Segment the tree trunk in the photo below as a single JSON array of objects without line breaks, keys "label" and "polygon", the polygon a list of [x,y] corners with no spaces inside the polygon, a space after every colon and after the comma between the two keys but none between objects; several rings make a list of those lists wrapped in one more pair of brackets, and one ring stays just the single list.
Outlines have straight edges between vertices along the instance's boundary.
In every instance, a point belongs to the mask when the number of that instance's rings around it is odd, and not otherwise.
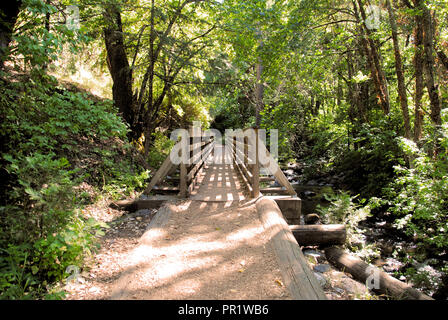
[{"label": "tree trunk", "polygon": [[434,125],[439,126],[441,125],[441,106],[439,94],[439,88],[436,82],[434,69],[435,61],[433,53],[434,49],[434,33],[432,19],[429,9],[425,6],[422,0],[417,0],[418,3],[422,11],[423,17],[422,16],[423,24],[423,36],[424,56],[424,60],[425,80],[431,105],[431,113],[430,117]]},{"label": "tree trunk", "polygon": [[437,55],[440,62],[444,67],[448,72],[448,58],[445,53],[441,50],[437,50]]},{"label": "tree trunk", "polygon": [[361,22],[361,28],[363,46],[365,50],[369,65],[378,95],[380,105],[384,113],[388,115],[390,111],[390,104],[389,97],[386,80],[381,64],[379,55],[377,47],[371,36],[371,32],[363,21],[366,21],[367,17],[361,0],[357,0],[362,20],[360,18],[357,11],[356,4],[354,4],[355,12],[357,16],[357,20]]},{"label": "tree trunk", "polygon": [[[262,77],[263,69],[263,62],[261,58],[261,57],[256,58],[258,59],[256,66],[256,85],[255,94],[256,106],[255,111],[256,109],[256,128],[260,128],[261,122],[261,112],[262,112],[264,108],[263,99],[264,90]],[[259,48],[263,48],[262,33],[258,28],[257,33],[258,38],[259,36]]]},{"label": "tree trunk", "polygon": [[331,247],[326,249],[325,250],[325,254],[329,262],[330,262],[340,269],[354,276],[354,278],[362,283],[366,283],[372,281],[372,291],[394,297],[395,299],[418,300],[433,300],[432,298],[424,294],[373,266],[366,263],[354,256],[348,254],[338,247]]},{"label": "tree trunk", "polygon": [[294,236],[300,246],[325,245],[341,245],[345,243],[346,239],[346,229],[344,225],[290,225],[289,227]]},{"label": "tree trunk", "polygon": [[124,119],[131,127],[131,138],[135,139],[138,138],[133,130],[134,119],[133,108],[132,75],[132,71],[129,65],[126,52],[124,45],[124,40],[122,27],[121,14],[118,8],[113,5],[108,5],[105,11],[104,15],[106,19],[107,26],[104,30],[105,41],[107,56],[108,67],[113,80],[113,98],[116,106]]},{"label": "tree trunk", "polygon": [[256,100],[256,127],[259,128],[261,124],[261,113],[264,107],[263,104],[263,88],[262,77],[263,67],[262,62],[260,57],[256,66],[256,79],[257,79],[255,96]]},{"label": "tree trunk", "polygon": [[[424,115],[422,108],[422,100],[424,92],[423,65],[423,26],[422,15],[416,15],[415,20],[416,26],[414,32],[414,48],[415,52],[413,61],[415,73],[415,95],[414,100],[415,100],[414,123],[414,142],[417,143],[420,141],[422,134],[423,119]],[[419,0],[414,0],[414,4],[418,5]]]},{"label": "tree trunk", "polygon": [[4,63],[8,55],[8,46],[12,39],[12,35],[14,28],[15,23],[16,23],[22,1],[3,1],[0,7],[0,69],[4,68]]},{"label": "tree trunk", "polygon": [[397,27],[395,17],[392,6],[390,0],[386,0],[386,4],[389,15],[389,19],[392,31],[392,36],[394,49],[395,63],[395,67],[397,76],[398,84],[398,92],[400,100],[400,105],[402,110],[404,125],[405,132],[405,136],[407,139],[411,139],[411,132],[409,114],[406,90],[404,73],[403,68],[402,59],[399,46],[398,37]]}]

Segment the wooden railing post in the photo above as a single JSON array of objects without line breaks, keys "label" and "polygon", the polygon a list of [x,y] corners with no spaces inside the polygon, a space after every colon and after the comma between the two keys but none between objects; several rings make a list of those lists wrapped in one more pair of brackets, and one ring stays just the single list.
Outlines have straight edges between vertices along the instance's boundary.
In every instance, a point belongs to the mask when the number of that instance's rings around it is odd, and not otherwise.
[{"label": "wooden railing post", "polygon": [[232,145],[234,157],[233,156],[233,161],[236,166],[236,160],[237,162],[236,155],[237,150],[236,143],[237,139],[236,135],[234,136],[233,137],[233,145]]},{"label": "wooden railing post", "polygon": [[185,163],[181,162],[180,167],[180,178],[179,191],[180,189],[179,195],[181,198],[185,198],[188,196],[187,189],[187,166]]},{"label": "wooden railing post", "polygon": [[252,167],[252,174],[253,178],[252,185],[252,198],[257,198],[259,195],[260,191],[259,178],[260,172],[259,151],[259,139],[258,135],[259,135],[258,129],[254,129],[255,131],[255,162],[253,166]]},{"label": "wooden railing post", "polygon": [[249,164],[248,158],[249,146],[249,140],[247,136],[244,136],[244,166],[245,164],[246,168],[249,168],[248,164]]}]

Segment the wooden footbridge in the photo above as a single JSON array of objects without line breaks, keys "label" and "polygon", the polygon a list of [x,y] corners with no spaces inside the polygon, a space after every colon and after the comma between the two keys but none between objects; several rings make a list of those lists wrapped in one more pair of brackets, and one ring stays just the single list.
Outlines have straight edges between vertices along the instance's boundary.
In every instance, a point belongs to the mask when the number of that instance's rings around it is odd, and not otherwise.
[{"label": "wooden footbridge", "polygon": [[[331,245],[344,244],[346,239],[345,227],[341,225],[304,225],[300,223],[301,201],[274,158],[268,151],[258,130],[248,129],[233,132],[222,140],[207,132],[185,134],[175,146],[151,180],[145,192],[145,197],[138,200],[121,201],[114,204],[129,211],[161,207],[152,219],[138,246],[130,254],[127,271],[120,276],[111,295],[111,299],[190,299],[228,299],[237,294],[237,299],[246,297],[258,299],[284,297],[302,300],[323,300],[327,297],[302,253],[300,245],[325,245],[327,258],[362,282],[368,281],[372,267],[345,253],[340,249]],[[378,270],[380,285],[379,293],[407,299],[432,299],[383,272]],[[236,276],[245,270],[236,271],[242,258],[252,260],[251,273],[247,272],[243,278]],[[280,288],[272,285],[276,276],[282,277],[283,281],[277,280],[287,292],[279,293]]]},{"label": "wooden footbridge", "polygon": [[[215,136],[205,133],[184,138],[175,145],[169,157],[164,161],[159,170],[155,173],[146,190],[144,199],[131,202],[123,202],[119,204],[131,210],[159,207],[164,201],[184,199],[207,203],[246,203],[250,201],[256,205],[258,216],[269,237],[269,241],[275,253],[284,283],[293,299],[326,299],[324,292],[306,261],[296,240],[300,230],[300,219],[301,201],[276,161],[267,149],[258,130],[254,129],[234,131],[220,141]],[[165,217],[158,217],[152,226],[163,221]],[[313,237],[311,228],[306,237]],[[291,229],[287,222],[296,226]],[[268,185],[275,181],[275,186]]]}]

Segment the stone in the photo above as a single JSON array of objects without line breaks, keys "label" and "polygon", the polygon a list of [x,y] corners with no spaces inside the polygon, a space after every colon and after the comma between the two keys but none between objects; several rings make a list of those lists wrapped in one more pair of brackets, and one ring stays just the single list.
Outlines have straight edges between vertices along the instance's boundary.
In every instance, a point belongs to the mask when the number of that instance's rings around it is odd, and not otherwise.
[{"label": "stone", "polygon": [[136,213],[136,215],[141,215],[141,216],[145,215],[149,215],[151,214],[151,210],[147,209],[140,209],[142,210],[138,210]]},{"label": "stone", "polygon": [[303,194],[305,197],[310,198],[314,197],[316,196],[316,192],[312,191],[304,191]]},{"label": "stone", "polygon": [[302,253],[306,256],[313,257],[317,262],[321,263],[326,261],[325,255],[322,253],[318,251],[314,250],[306,250]]},{"label": "stone", "polygon": [[329,265],[327,264],[319,264],[314,266],[313,270],[320,273],[324,273],[329,271],[331,269]]},{"label": "stone", "polygon": [[305,225],[306,224],[311,225],[315,224],[319,224],[320,220],[320,219],[319,215],[315,214],[307,214],[304,218]]},{"label": "stone", "polygon": [[314,274],[318,282],[321,286],[321,287],[325,287],[325,286],[327,282],[326,278],[320,273],[316,272],[314,272]]},{"label": "stone", "polygon": [[141,200],[147,200],[150,198],[144,194],[143,194],[138,198]]},{"label": "stone", "polygon": [[352,279],[348,277],[342,277],[338,285],[343,289],[349,293],[360,296],[365,294],[369,292],[368,291],[367,287],[363,284]]},{"label": "stone", "polygon": [[337,287],[334,287],[333,290],[337,293],[341,295],[345,293],[346,292],[342,289]]}]

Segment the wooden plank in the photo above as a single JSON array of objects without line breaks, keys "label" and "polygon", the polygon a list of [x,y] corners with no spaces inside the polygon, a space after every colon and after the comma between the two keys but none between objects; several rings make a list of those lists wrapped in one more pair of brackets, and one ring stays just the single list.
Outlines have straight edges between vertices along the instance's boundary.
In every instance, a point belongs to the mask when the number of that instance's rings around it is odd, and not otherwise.
[{"label": "wooden plank", "polygon": [[281,187],[267,187],[269,188],[264,188],[260,189],[260,192],[263,194],[268,194],[272,193],[277,194],[289,195],[289,191]]},{"label": "wooden plank", "polygon": [[112,202],[110,205],[111,208],[123,210],[131,212],[133,212],[144,209],[156,209],[160,207],[167,201],[174,199],[174,198],[169,199],[165,198],[166,199],[147,199],[143,200],[137,199],[123,200]]},{"label": "wooden plank", "polygon": [[211,150],[213,149],[213,145],[209,145],[203,152],[203,156],[201,155],[200,161],[196,164],[194,166],[187,175],[187,181],[191,181],[196,175],[198,171],[210,154]]},{"label": "wooden plank", "polygon": [[283,278],[285,285],[288,289],[292,298],[299,300],[327,300],[326,296],[309,266],[303,254],[299,245],[290,230],[288,225],[284,219],[280,210],[274,200],[263,197],[256,201],[256,207],[270,244],[274,250]]},{"label": "wooden plank", "polygon": [[344,225],[290,225],[289,227],[297,241],[301,246],[329,245],[343,245],[346,240],[346,229]]},{"label": "wooden plank", "polygon": [[163,186],[161,187],[157,186],[153,186],[155,187],[151,190],[155,193],[158,194],[176,194],[180,192],[180,189],[177,187],[173,187]]},{"label": "wooden plank", "polygon": [[[199,165],[195,170],[195,173],[192,175],[191,182],[188,186],[187,190],[188,194],[192,194],[191,193],[194,189],[198,179],[200,173],[203,169],[204,168],[206,159],[209,157],[212,152],[214,148],[214,144],[211,144],[209,149],[206,152],[200,163],[200,167]],[[191,174],[187,175],[190,176],[190,175]]]},{"label": "wooden plank", "polygon": [[179,196],[182,198],[186,198],[187,196],[187,169],[186,164],[181,163],[180,166],[180,175],[179,190],[180,188]]},{"label": "wooden plank", "polygon": [[260,145],[260,139],[258,138],[259,134],[258,129],[255,129],[256,133],[255,150],[255,164],[253,164],[252,169],[252,187],[253,189],[252,194],[252,198],[256,198],[260,196],[260,182],[259,180],[260,172],[259,151],[262,144],[262,142]]},{"label": "wooden plank", "polygon": [[165,160],[162,165],[152,178],[149,184],[144,193],[148,194],[151,192],[155,185],[159,183],[168,173],[174,166],[175,165],[171,162],[170,155],[168,155],[168,156]]},{"label": "wooden plank", "polygon": [[297,196],[297,195],[294,189],[288,180],[279,166],[276,160],[272,157],[259,137],[258,136],[257,142],[258,140],[258,145],[260,149],[260,152],[265,152],[270,161],[271,164],[274,168],[273,173],[270,169],[271,172],[275,177],[278,182],[284,187],[285,187],[289,195],[292,195]]},{"label": "wooden plank", "polygon": [[261,176],[260,178],[260,182],[268,182],[275,181],[275,178],[273,177],[265,176]]},{"label": "wooden plank", "polygon": [[[369,279],[373,280],[372,286],[372,291],[402,300],[434,300],[434,299],[417,290],[382,271],[378,268],[372,265],[367,264],[357,257],[348,254],[338,247],[325,248],[325,253],[328,260],[337,267],[345,272],[350,273],[357,280],[365,284]],[[373,285],[375,285],[374,280],[375,274],[378,282],[376,288]]]}]

